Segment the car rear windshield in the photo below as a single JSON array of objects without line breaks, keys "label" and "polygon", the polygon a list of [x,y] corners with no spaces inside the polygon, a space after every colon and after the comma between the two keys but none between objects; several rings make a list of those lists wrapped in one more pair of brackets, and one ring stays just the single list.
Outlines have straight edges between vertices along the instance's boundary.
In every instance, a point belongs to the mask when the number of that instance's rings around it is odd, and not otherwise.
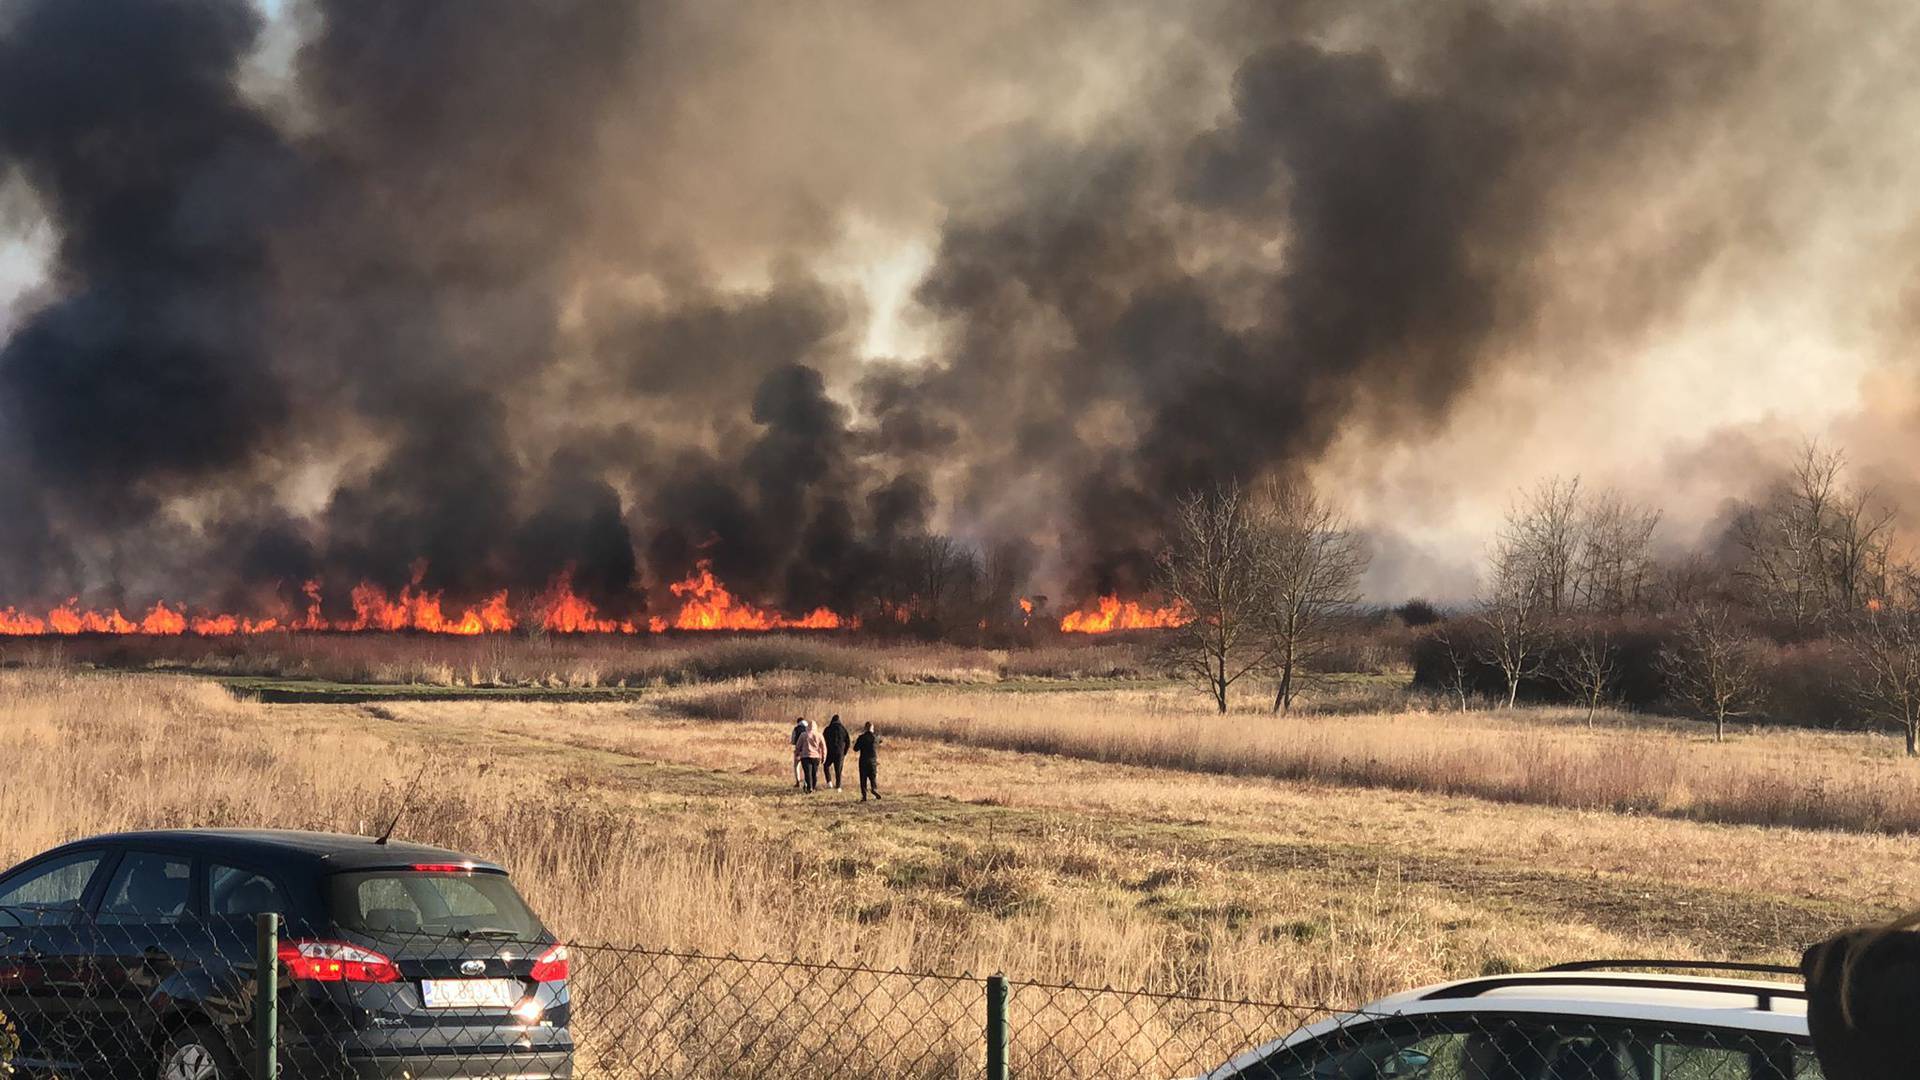
[{"label": "car rear windshield", "polygon": [[491,937],[530,940],[541,934],[540,925],[505,874],[481,871],[381,870],[338,874],[331,879],[331,911],[334,921],[345,930],[374,934],[419,934],[456,937]]}]

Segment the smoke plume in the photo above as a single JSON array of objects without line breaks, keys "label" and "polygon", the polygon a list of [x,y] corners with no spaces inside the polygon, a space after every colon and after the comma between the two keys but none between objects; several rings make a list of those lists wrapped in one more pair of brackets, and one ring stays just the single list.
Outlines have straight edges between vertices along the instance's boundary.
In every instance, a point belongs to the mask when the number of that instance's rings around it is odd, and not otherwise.
[{"label": "smoke plume", "polygon": [[[1006,586],[1074,597],[1143,588],[1168,502],[1195,484],[1285,474],[1333,485],[1381,535],[1393,589],[1448,558],[1407,531],[1440,520],[1462,527],[1507,481],[1532,416],[1596,383],[1645,388],[1663,347],[1689,353],[1729,295],[1770,284],[1854,218],[1808,213],[1800,194],[1829,180],[1828,166],[1798,160],[1781,102],[1856,103],[1837,47],[1850,28],[1787,4],[1555,5],[1481,0],[1373,7],[1252,3],[879,4],[826,21],[777,3],[308,0],[264,11],[243,0],[11,0],[0,4],[0,207],[0,228],[54,236],[38,281],[11,301],[0,369],[0,603],[175,601],[256,609],[300,604],[304,582],[419,586],[463,603],[566,581],[607,614],[641,619],[702,561],[743,596],[788,611],[859,611],[906,594],[900,570],[942,532],[985,552]],[[1650,441],[1692,461],[1719,435],[1710,426]],[[1854,72],[1904,111],[1890,67]],[[1624,435],[1601,452],[1624,471],[1646,460]],[[1873,144],[1843,109],[1832,146]]]}]

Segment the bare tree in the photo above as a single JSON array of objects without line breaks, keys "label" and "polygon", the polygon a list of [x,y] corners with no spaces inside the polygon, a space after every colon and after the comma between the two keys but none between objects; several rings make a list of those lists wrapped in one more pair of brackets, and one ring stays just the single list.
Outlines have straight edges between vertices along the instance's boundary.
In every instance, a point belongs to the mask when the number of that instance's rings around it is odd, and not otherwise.
[{"label": "bare tree", "polygon": [[1507,536],[1495,545],[1489,585],[1479,603],[1477,618],[1488,631],[1478,658],[1502,672],[1506,694],[1506,708],[1514,707],[1521,682],[1539,673],[1546,639],[1541,581],[1523,539]]},{"label": "bare tree", "polygon": [[1576,567],[1576,591],[1581,605],[1586,611],[1615,616],[1648,607],[1654,594],[1655,566],[1652,551],[1652,538],[1661,516],[1659,511],[1634,504],[1615,492],[1607,491],[1594,498],[1585,512]]},{"label": "bare tree", "polygon": [[1903,732],[1907,756],[1920,755],[1920,583],[1913,568],[1895,574],[1895,582],[1885,596],[1871,599],[1852,620],[1845,636],[1858,665],[1860,677],[1852,688],[1855,696],[1870,714],[1897,727]]},{"label": "bare tree", "polygon": [[1507,572],[1529,578],[1527,587],[1536,594],[1533,602],[1549,616],[1556,616],[1572,608],[1576,599],[1578,561],[1584,544],[1585,517],[1579,477],[1568,479],[1550,477],[1532,490],[1524,493],[1509,510],[1499,542],[1506,554]]},{"label": "bare tree", "polygon": [[1441,648],[1448,667],[1442,678],[1442,687],[1451,697],[1455,698],[1462,713],[1469,711],[1469,694],[1471,689],[1470,668],[1471,656],[1469,652],[1457,646],[1449,629],[1436,630],[1433,636],[1435,641]]},{"label": "bare tree", "polygon": [[1871,490],[1848,491],[1834,506],[1828,531],[1827,556],[1833,603],[1840,613],[1850,616],[1859,614],[1873,598],[1884,595],[1894,587],[1889,538],[1895,516],[1892,508],[1882,504]]},{"label": "bare tree", "polygon": [[1165,598],[1183,606],[1192,617],[1185,625],[1167,631],[1162,651],[1174,673],[1207,689],[1221,714],[1227,712],[1230,688],[1246,675],[1264,669],[1271,657],[1271,642],[1261,621],[1268,604],[1261,554],[1261,531],[1254,508],[1238,486],[1230,484],[1183,496],[1175,506],[1168,533],[1168,545],[1158,564],[1157,586]]},{"label": "bare tree", "polygon": [[1735,521],[1733,537],[1742,554],[1739,574],[1755,607],[1801,631],[1856,614],[1883,576],[1893,515],[1870,491],[1851,489],[1845,481],[1845,457],[1812,440],[1805,444],[1786,475],[1760,504],[1748,507]]},{"label": "bare tree", "polygon": [[1564,634],[1550,672],[1554,679],[1569,695],[1585,706],[1587,727],[1592,727],[1599,708],[1612,698],[1620,672],[1618,649],[1609,633],[1604,629],[1589,625]]},{"label": "bare tree", "polygon": [[1752,641],[1727,607],[1703,603],[1690,609],[1680,625],[1678,640],[1660,654],[1660,667],[1673,696],[1715,722],[1715,740],[1723,742],[1726,720],[1747,715],[1758,700],[1759,690]]},{"label": "bare tree", "polygon": [[966,576],[967,564],[972,557],[970,552],[950,536],[936,534],[917,537],[908,548],[912,591],[919,601],[920,615],[936,627],[943,626],[943,605]]},{"label": "bare tree", "polygon": [[1260,535],[1258,553],[1266,598],[1263,621],[1277,683],[1273,712],[1288,711],[1304,678],[1327,647],[1335,631],[1352,616],[1359,603],[1358,583],[1371,558],[1361,537],[1351,529],[1343,513],[1303,485],[1274,485],[1266,489],[1257,512]]},{"label": "bare tree", "polygon": [[1706,602],[1727,602],[1735,592],[1728,579],[1727,568],[1703,552],[1687,552],[1664,563],[1657,570],[1652,605],[1663,612],[1681,612]]}]

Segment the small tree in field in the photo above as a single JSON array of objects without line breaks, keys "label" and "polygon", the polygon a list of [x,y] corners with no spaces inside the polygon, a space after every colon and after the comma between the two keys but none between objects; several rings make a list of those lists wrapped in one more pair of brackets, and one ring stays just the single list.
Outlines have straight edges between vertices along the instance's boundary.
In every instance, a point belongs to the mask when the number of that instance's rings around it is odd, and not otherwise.
[{"label": "small tree in field", "polygon": [[1455,698],[1462,714],[1470,710],[1469,696],[1471,688],[1471,655],[1465,650],[1457,646],[1449,629],[1434,632],[1434,640],[1441,648],[1448,666],[1442,677],[1442,687],[1450,697]]},{"label": "small tree in field", "polygon": [[1164,597],[1185,607],[1192,620],[1166,632],[1162,652],[1175,674],[1208,690],[1221,714],[1227,712],[1230,688],[1244,676],[1263,669],[1271,658],[1271,641],[1261,620],[1269,599],[1261,560],[1261,531],[1256,512],[1239,487],[1231,484],[1183,496],[1176,504],[1169,529],[1168,546],[1159,561],[1157,587]]},{"label": "small tree in field", "polygon": [[1585,706],[1587,727],[1592,728],[1598,708],[1612,697],[1619,675],[1618,650],[1607,631],[1591,627],[1565,635],[1561,649],[1552,666],[1552,677],[1570,696]]},{"label": "small tree in field", "polygon": [[1903,732],[1907,756],[1920,755],[1920,583],[1912,569],[1901,571],[1887,596],[1873,599],[1852,617],[1846,639],[1856,659],[1860,675],[1851,689],[1869,713],[1897,727]]},{"label": "small tree in field", "polygon": [[1340,511],[1306,487],[1295,484],[1267,488],[1258,511],[1260,571],[1267,600],[1262,615],[1277,683],[1273,712],[1289,711],[1304,674],[1323,653],[1338,628],[1352,616],[1359,603],[1358,581],[1370,561],[1365,545]]},{"label": "small tree in field", "polygon": [[1494,553],[1491,584],[1481,600],[1477,617],[1487,634],[1478,658],[1503,673],[1507,709],[1515,707],[1519,685],[1540,671],[1547,638],[1542,609],[1543,596],[1533,562],[1524,548],[1503,540]]},{"label": "small tree in field", "polygon": [[1660,667],[1672,696],[1714,721],[1716,742],[1723,741],[1726,720],[1748,715],[1758,698],[1758,683],[1752,642],[1728,610],[1723,606],[1702,604],[1690,609],[1681,625],[1678,640],[1660,653]]}]

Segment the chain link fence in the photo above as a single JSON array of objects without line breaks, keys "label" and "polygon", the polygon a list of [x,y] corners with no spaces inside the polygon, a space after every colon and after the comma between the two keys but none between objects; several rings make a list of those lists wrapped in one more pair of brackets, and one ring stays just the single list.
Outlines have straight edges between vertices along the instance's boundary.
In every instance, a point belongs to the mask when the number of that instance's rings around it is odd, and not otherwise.
[{"label": "chain link fence", "polygon": [[0,1074],[211,1080],[271,1076],[307,1080],[353,1077],[706,1078],[817,1076],[956,1080],[1020,1078],[1236,1077],[1240,1080],[1792,1080],[1820,1075],[1800,1035],[1720,1027],[1501,1012],[1498,997],[1396,1015],[982,977],[630,947],[581,946],[474,932],[453,937],[385,932],[336,941],[246,917],[118,924],[83,920],[67,911],[0,918]]}]

